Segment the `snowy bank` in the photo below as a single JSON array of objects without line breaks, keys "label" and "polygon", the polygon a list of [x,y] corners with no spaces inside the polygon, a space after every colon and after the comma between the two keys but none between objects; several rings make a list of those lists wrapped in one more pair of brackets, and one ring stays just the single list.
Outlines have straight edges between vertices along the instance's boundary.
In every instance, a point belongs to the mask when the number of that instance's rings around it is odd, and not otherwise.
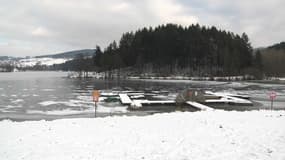
[{"label": "snowy bank", "polygon": [[144,159],[173,159],[177,160],[181,159],[197,159],[238,160],[242,159],[285,160],[285,111],[265,111],[235,112],[219,111],[215,111],[197,112],[180,112],[165,114],[158,114],[150,116],[140,117],[112,117],[92,119],[66,119],[51,121],[37,121],[13,122],[6,120],[0,122],[0,158],[8,160],[24,159],[29,160],[48,159],[80,160],[85,159],[99,160],[110,159],[121,159],[125,160]]}]

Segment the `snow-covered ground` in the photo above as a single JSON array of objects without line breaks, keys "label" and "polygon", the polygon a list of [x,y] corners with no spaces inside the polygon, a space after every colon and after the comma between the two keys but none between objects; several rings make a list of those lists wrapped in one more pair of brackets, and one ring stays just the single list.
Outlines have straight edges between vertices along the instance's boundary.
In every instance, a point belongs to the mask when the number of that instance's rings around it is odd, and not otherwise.
[{"label": "snow-covered ground", "polygon": [[37,121],[15,122],[7,120],[0,122],[0,158],[7,160],[46,160],[53,159],[76,160],[90,159],[94,160],[117,159],[127,160],[144,159],[164,160],[168,159],[183,160],[189,159],[242,160],[251,160],[255,159],[270,160],[285,160],[285,111],[262,111],[238,112],[216,111],[194,112],[181,112],[158,114],[140,117],[132,116],[111,117],[91,119],[64,119],[52,121]]},{"label": "snow-covered ground", "polygon": [[35,66],[37,64],[41,65],[45,65],[49,66],[55,64],[60,64],[64,63],[69,60],[71,59],[57,58],[51,58],[45,57],[43,58],[27,58],[19,60],[18,65],[19,66],[25,67],[29,66],[27,67]]},{"label": "snow-covered ground", "polygon": [[56,64],[61,64],[67,62],[65,61],[73,60],[70,58],[58,58],[42,57],[43,58],[30,57],[30,58],[12,59],[4,60],[0,60],[0,65],[7,64],[12,64],[13,66],[22,67],[32,67],[36,65],[45,65],[50,66]]}]

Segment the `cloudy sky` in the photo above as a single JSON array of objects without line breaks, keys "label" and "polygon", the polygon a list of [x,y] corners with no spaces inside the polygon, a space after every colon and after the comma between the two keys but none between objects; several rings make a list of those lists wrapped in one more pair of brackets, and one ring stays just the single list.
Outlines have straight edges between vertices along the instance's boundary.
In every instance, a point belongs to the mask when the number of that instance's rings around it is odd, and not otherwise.
[{"label": "cloudy sky", "polygon": [[118,40],[123,33],[129,31],[133,31],[143,27],[156,26],[160,24],[171,23],[176,23],[186,26],[197,22],[201,25],[213,26],[240,34],[246,32],[249,36],[253,47],[267,46],[285,40],[285,0],[104,0],[0,0],[0,55],[19,56],[30,56],[55,53],[79,49],[92,48],[99,44],[103,49],[109,43],[114,40]]}]

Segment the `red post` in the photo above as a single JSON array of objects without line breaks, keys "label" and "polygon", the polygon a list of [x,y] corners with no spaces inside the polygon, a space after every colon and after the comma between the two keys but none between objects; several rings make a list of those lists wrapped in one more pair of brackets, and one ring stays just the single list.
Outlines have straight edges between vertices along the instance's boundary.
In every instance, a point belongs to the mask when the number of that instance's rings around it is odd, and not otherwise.
[{"label": "red post", "polygon": [[94,90],[92,94],[94,103],[95,111],[95,118],[96,118],[97,104],[98,100],[99,102],[100,92],[98,90]]},{"label": "red post", "polygon": [[95,107],[94,105],[95,109],[95,119],[96,117],[97,106],[97,102],[94,103]]},{"label": "red post", "polygon": [[271,101],[271,105],[270,109],[273,110],[273,101],[276,97],[277,96],[276,92],[274,92],[272,91],[269,96]]}]

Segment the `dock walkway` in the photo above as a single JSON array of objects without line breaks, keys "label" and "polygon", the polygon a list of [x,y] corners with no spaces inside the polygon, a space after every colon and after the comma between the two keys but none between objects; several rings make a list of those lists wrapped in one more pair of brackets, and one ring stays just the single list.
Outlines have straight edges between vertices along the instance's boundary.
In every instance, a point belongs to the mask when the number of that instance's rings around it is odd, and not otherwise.
[{"label": "dock walkway", "polygon": [[120,99],[122,104],[125,105],[129,105],[133,103],[133,102],[127,94],[119,94]]},{"label": "dock walkway", "polygon": [[212,108],[207,106],[200,103],[199,103],[192,101],[187,101],[186,104],[188,104],[203,111],[204,111],[208,110],[207,111],[211,110],[215,110]]}]

